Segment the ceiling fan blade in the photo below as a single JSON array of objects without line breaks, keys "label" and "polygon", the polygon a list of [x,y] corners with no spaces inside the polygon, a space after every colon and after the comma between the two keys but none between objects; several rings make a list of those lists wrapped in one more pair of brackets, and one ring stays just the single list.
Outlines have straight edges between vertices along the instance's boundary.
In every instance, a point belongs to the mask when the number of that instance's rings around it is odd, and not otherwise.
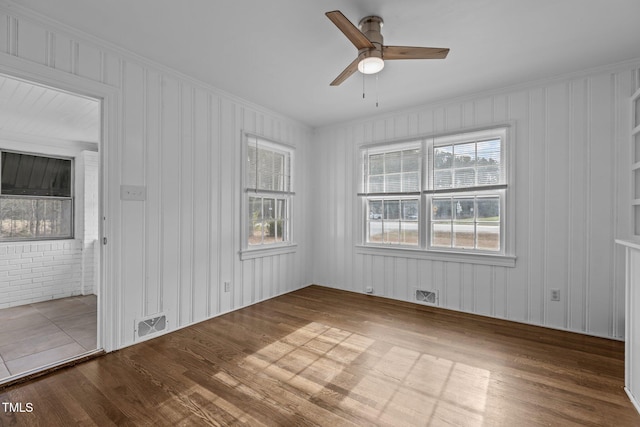
[{"label": "ceiling fan blade", "polygon": [[326,12],[326,16],[339,28],[358,50],[366,48],[373,48],[375,47],[367,37],[354,25],[339,11],[334,11]]},{"label": "ceiling fan blade", "polygon": [[403,46],[383,46],[382,54],[384,60],[413,59],[445,59],[450,49],[446,48],[417,47]]},{"label": "ceiling fan blade", "polygon": [[358,66],[359,60],[357,57],[353,62],[346,67],[339,76],[335,78],[333,82],[330,83],[331,86],[337,86],[339,85],[358,70]]}]

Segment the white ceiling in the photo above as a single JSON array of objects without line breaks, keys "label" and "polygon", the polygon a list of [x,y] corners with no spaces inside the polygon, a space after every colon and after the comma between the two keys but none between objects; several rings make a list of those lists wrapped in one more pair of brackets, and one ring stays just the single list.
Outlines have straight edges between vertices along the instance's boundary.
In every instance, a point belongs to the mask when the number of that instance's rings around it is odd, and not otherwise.
[{"label": "white ceiling", "polygon": [[39,139],[66,143],[74,142],[89,143],[98,143],[100,136],[100,104],[97,100],[74,95],[61,91],[0,75],[0,137],[16,140],[20,140],[29,135],[28,140],[33,141],[33,136]]},{"label": "white ceiling", "polygon": [[[435,101],[541,79],[640,57],[640,0],[634,0],[329,0],[325,1],[297,0],[108,0],[16,0],[21,4],[56,20],[120,46],[233,94],[314,126],[320,126]],[[325,16],[324,12],[339,9],[355,24],[366,15],[380,15],[384,21],[385,44],[448,47],[452,50],[446,60],[388,61],[376,84],[375,76],[366,79],[366,99],[362,99],[363,78],[358,73],[336,88],[328,85],[355,57],[357,51],[344,36]],[[377,92],[379,107],[374,106]]]}]

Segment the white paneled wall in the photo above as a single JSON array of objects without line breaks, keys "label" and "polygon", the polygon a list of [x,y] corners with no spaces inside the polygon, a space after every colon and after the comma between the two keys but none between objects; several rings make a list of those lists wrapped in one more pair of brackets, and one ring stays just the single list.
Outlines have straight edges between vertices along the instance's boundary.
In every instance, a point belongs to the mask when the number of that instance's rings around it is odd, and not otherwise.
[{"label": "white paneled wall", "polygon": [[[115,249],[107,267],[106,299],[114,305],[106,310],[109,323],[114,325],[113,349],[133,343],[135,320],[161,312],[165,313],[171,330],[307,285],[309,278],[305,266],[308,255],[307,210],[306,190],[310,186],[305,166],[311,134],[310,129],[298,123],[214,89],[182,75],[13,5],[0,3],[0,68],[7,62],[15,69],[16,57],[31,71],[43,76],[64,74],[115,88],[118,94],[116,125],[118,131],[102,149],[108,159],[109,187],[106,200],[111,217],[107,219],[109,245]],[[296,147],[296,193],[294,226],[297,231],[297,252],[240,262],[241,143],[243,130]],[[120,201],[119,185],[146,186],[146,201]],[[221,284],[230,281],[232,290],[225,293]]]},{"label": "white paneled wall", "polygon": [[[372,285],[374,294],[414,302],[414,287],[438,290],[441,307],[607,337],[624,338],[624,284],[623,251],[614,244],[614,238],[628,235],[630,231],[629,185],[629,97],[634,91],[636,70],[639,66],[636,62],[590,73],[419,108],[409,111],[318,129],[312,150],[314,182],[326,184],[314,186],[312,221],[317,231],[313,239],[313,282],[360,293]],[[506,123],[513,123],[516,154],[516,178],[514,194],[516,198],[516,266],[512,268],[436,260],[394,253],[369,254],[357,249],[360,223],[356,216],[359,201],[356,196],[357,146],[362,144]],[[561,302],[550,301],[550,289],[560,289]]]},{"label": "white paneled wall", "polygon": [[[370,285],[377,295],[411,301],[414,287],[438,289],[442,307],[620,339],[624,336],[623,252],[614,245],[614,238],[628,235],[630,221],[628,172],[629,96],[637,82],[636,64],[463,99],[312,131],[301,124],[197,82],[192,79],[0,0],[0,69],[10,62],[13,69],[27,63],[32,74],[67,76],[81,82],[94,82],[117,91],[117,117],[110,117],[117,131],[101,149],[107,159],[108,238],[112,256],[106,265],[107,319],[114,326],[113,349],[133,343],[134,320],[164,312],[172,330],[303,286],[311,282],[361,292]],[[357,253],[357,248],[356,147],[360,144],[504,123],[513,122],[516,152],[516,264],[514,268],[433,260],[390,253],[376,255]],[[241,199],[241,134],[243,130],[296,147],[294,226],[297,252],[240,261]],[[146,186],[146,201],[120,201],[119,185]],[[561,302],[550,302],[549,291],[556,288],[561,290]],[[224,292],[223,282],[231,282],[231,292]]]}]

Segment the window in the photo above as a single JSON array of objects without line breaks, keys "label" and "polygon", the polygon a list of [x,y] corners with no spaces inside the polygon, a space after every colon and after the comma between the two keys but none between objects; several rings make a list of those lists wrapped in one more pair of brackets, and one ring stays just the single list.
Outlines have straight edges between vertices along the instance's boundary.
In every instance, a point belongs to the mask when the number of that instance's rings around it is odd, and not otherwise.
[{"label": "window", "polygon": [[294,194],[292,190],[292,177],[293,149],[253,136],[247,136],[245,175],[245,194],[246,230],[245,249],[254,249],[285,245],[291,242],[291,207]]},{"label": "window", "polygon": [[73,237],[72,159],[68,159],[40,156],[28,154],[2,151],[0,155],[0,241],[36,240],[45,239],[64,239]]},{"label": "window", "polygon": [[408,142],[364,147],[361,151],[362,179],[360,197],[363,203],[364,223],[364,244],[368,246],[394,247],[436,252],[448,252],[496,255],[507,255],[510,249],[507,237],[507,202],[508,182],[507,127],[429,138]]}]

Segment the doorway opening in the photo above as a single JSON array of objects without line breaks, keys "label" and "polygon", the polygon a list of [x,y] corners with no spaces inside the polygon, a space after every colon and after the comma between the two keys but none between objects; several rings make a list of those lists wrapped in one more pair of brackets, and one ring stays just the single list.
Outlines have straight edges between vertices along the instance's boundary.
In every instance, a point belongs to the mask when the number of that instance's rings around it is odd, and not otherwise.
[{"label": "doorway opening", "polygon": [[100,158],[102,127],[101,100],[0,74],[0,204],[0,332],[0,383],[5,383],[96,352],[101,346],[98,333],[101,247],[100,242]]}]

